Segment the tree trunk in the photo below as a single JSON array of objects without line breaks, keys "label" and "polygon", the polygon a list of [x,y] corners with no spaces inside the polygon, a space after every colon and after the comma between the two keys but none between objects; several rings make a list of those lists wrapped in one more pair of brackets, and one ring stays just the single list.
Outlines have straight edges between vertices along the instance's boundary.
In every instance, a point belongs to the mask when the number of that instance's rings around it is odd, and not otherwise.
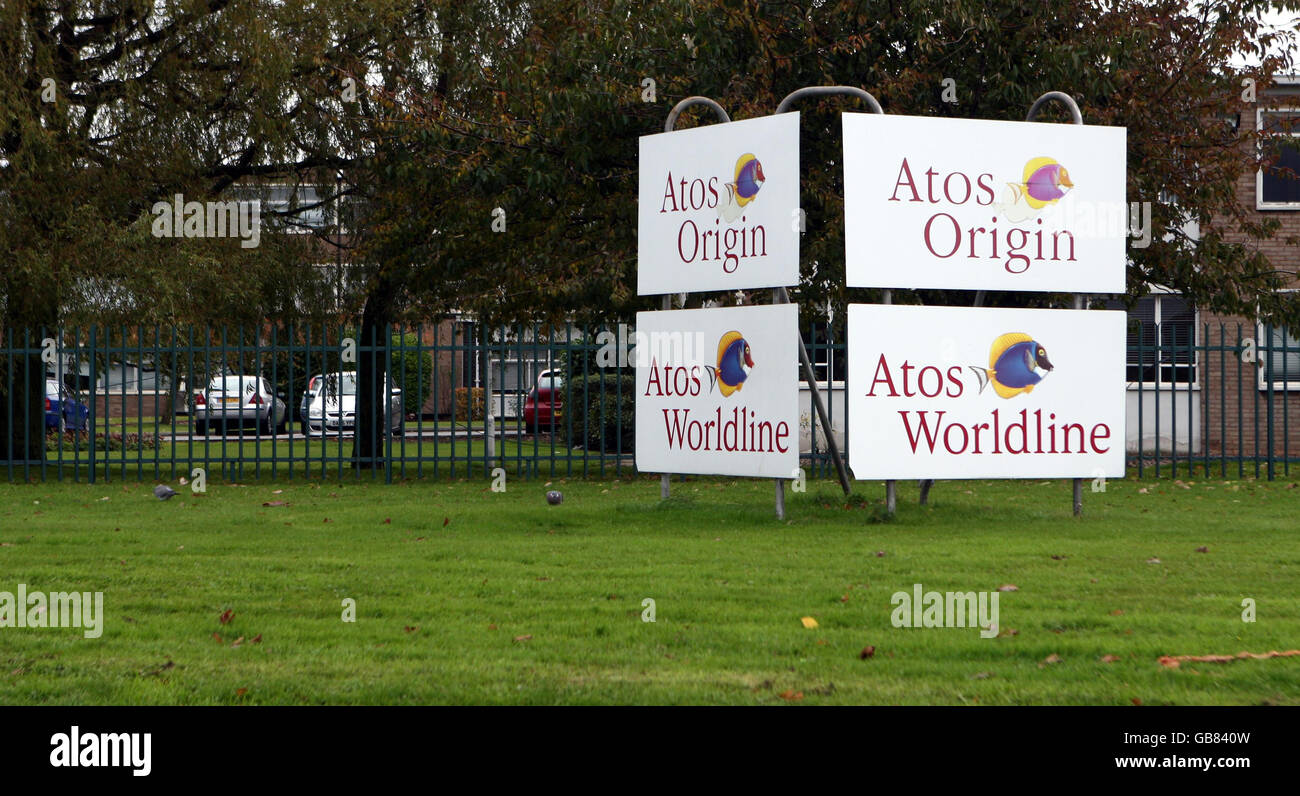
[{"label": "tree trunk", "polygon": [[[44,401],[45,397],[45,365],[41,358],[42,328],[53,329],[57,326],[57,295],[52,287],[24,280],[9,278],[4,283],[8,301],[3,330],[5,353],[0,361],[0,461],[39,462],[45,455]],[[23,348],[30,349],[33,353],[15,353]]]},{"label": "tree trunk", "polygon": [[387,408],[390,386],[387,379],[385,350],[389,344],[388,332],[396,296],[395,288],[381,268],[376,287],[367,297],[363,310],[359,332],[357,386],[353,463],[359,470],[383,466],[387,448],[385,444],[390,420]]}]

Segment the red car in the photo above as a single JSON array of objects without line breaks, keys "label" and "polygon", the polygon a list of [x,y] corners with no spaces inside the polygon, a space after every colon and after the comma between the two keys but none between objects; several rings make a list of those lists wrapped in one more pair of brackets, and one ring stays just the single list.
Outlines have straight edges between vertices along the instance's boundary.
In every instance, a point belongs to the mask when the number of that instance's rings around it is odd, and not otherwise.
[{"label": "red car", "polygon": [[532,388],[526,396],[523,412],[524,421],[529,429],[540,432],[550,431],[554,422],[554,428],[559,429],[563,415],[563,376],[559,371],[547,370],[539,375],[537,385]]}]

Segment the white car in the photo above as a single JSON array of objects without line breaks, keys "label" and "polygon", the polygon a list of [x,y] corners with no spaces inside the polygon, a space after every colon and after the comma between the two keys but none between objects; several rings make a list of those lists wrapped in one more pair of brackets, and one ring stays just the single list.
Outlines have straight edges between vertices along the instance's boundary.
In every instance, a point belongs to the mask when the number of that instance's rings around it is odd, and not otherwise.
[{"label": "white car", "polygon": [[[308,405],[304,434],[314,435],[354,431],[356,424],[355,416],[358,387],[357,373],[353,371],[328,374]],[[402,392],[401,388],[392,388],[385,377],[383,388],[389,396],[388,411],[390,431],[398,436],[404,432],[404,416]]]},{"label": "white car", "polygon": [[267,434],[274,428],[277,433],[281,432],[287,419],[287,408],[284,402],[274,394],[267,380],[251,375],[215,377],[211,380],[204,391],[195,397],[194,429],[197,434],[204,435],[212,423],[220,423],[226,426],[233,422],[241,425],[248,421],[255,421],[260,433]]}]

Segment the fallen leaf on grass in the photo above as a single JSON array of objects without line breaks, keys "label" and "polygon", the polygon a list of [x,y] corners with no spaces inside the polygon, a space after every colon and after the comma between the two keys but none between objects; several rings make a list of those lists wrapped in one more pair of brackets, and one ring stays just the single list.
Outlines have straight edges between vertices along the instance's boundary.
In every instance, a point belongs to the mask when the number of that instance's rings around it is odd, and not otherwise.
[{"label": "fallen leaf on grass", "polygon": [[1005,584],[998,587],[997,590],[999,592],[1013,592],[1018,591],[1018,586],[1011,584]]},{"label": "fallen leaf on grass", "polygon": [[236,696],[242,697],[247,693],[248,689],[246,688],[240,688],[236,689]]},{"label": "fallen leaf on grass", "polygon": [[1163,562],[1157,557],[1152,557],[1145,562],[1151,564],[1159,564]]},{"label": "fallen leaf on grass", "polygon": [[219,616],[220,624],[224,625],[229,623],[233,617],[233,609],[228,609]]},{"label": "fallen leaf on grass", "polygon": [[1100,657],[1100,662],[1106,663],[1110,663],[1117,662],[1121,660],[1120,656],[1115,655],[1111,654],[1108,654]]},{"label": "fallen leaf on grass", "polygon": [[1266,653],[1253,653],[1246,651],[1240,652],[1236,655],[1200,655],[1162,656],[1158,659],[1160,664],[1169,668],[1178,668],[1182,662],[1207,662],[1224,663],[1248,659],[1266,659],[1270,658],[1300,656],[1300,650],[1291,650],[1283,652],[1274,650]]},{"label": "fallen leaf on grass", "polygon": [[819,626],[817,621],[813,617],[805,616],[800,620],[804,627],[808,629],[813,629]]},{"label": "fallen leaf on grass", "polygon": [[237,647],[243,644],[244,639],[243,635],[232,642],[232,647]]},{"label": "fallen leaf on grass", "polygon": [[446,527],[449,523],[450,520],[449,517],[444,517],[443,527]]},{"label": "fallen leaf on grass", "polygon": [[849,596],[846,592],[840,599],[840,603],[844,603],[848,602],[849,598]]},{"label": "fallen leaf on grass", "polygon": [[531,634],[514,637],[513,641],[518,642],[525,642],[530,640],[534,637]]},{"label": "fallen leaf on grass", "polygon": [[980,680],[989,678],[991,676],[989,672],[979,672],[973,675],[972,675],[970,679]]},{"label": "fallen leaf on grass", "polygon": [[1115,616],[1120,616],[1124,614],[1124,611],[1121,609],[1115,609],[1110,612],[1110,615]]},{"label": "fallen leaf on grass", "polygon": [[264,507],[274,507],[285,506],[289,505],[288,502],[280,500],[265,502],[261,505]]},{"label": "fallen leaf on grass", "polygon": [[215,632],[212,634],[212,638],[219,643],[224,643],[221,636]]},{"label": "fallen leaf on grass", "polygon": [[1149,494],[1149,490],[1148,489],[1144,487],[1145,488],[1140,488],[1138,491],[1139,494]]},{"label": "fallen leaf on grass", "polygon": [[861,660],[866,660],[872,658],[875,653],[875,647],[870,645],[863,648],[859,655]]},{"label": "fallen leaf on grass", "polygon": [[261,643],[262,639],[262,634],[258,633],[252,640],[252,643],[256,644]]},{"label": "fallen leaf on grass", "polygon": [[1131,699],[1132,704],[1140,707],[1143,703],[1141,698],[1135,697]]},{"label": "fallen leaf on grass", "polygon": [[1196,548],[1195,552],[1202,553],[1208,553],[1209,551],[1208,546],[1202,546],[1197,548]]},{"label": "fallen leaf on grass", "polygon": [[1039,668],[1042,668],[1046,665],[1052,665],[1061,662],[1061,658],[1057,653],[1052,653],[1039,664]]},{"label": "fallen leaf on grass", "polygon": [[780,698],[789,701],[798,701],[804,698],[803,692],[799,691],[788,690],[779,694]]},{"label": "fallen leaf on grass", "polygon": [[331,523],[332,521],[330,518],[326,517],[325,519],[324,517],[323,523]]},{"label": "fallen leaf on grass", "polygon": [[407,633],[411,633],[419,629],[418,627],[412,626],[404,626],[404,631]]},{"label": "fallen leaf on grass", "polygon": [[391,518],[385,518],[384,523],[385,524],[391,524]]},{"label": "fallen leaf on grass", "polygon": [[496,624],[491,622],[488,626],[488,630],[493,630],[493,631],[498,629]]},{"label": "fallen leaf on grass", "polygon": [[1063,560],[1067,558],[1067,556],[1061,555],[1052,555],[1050,556],[1052,560]]}]

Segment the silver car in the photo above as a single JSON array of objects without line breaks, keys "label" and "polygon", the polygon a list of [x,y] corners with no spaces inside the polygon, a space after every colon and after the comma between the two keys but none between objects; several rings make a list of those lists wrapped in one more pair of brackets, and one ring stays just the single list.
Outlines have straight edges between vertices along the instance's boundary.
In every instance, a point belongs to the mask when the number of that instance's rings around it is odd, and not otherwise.
[{"label": "silver car", "polygon": [[[305,428],[305,433],[314,435],[353,432],[356,426],[355,414],[358,383],[356,372],[341,372],[326,375],[323,383],[308,405]],[[404,432],[404,418],[402,389],[391,387],[386,377],[383,386],[389,398],[388,414],[390,431],[398,436]]]},{"label": "silver car", "polygon": [[283,429],[288,416],[285,403],[274,394],[269,383],[260,377],[248,375],[215,377],[211,380],[204,391],[195,397],[194,429],[197,434],[206,434],[210,424],[220,423],[224,426],[234,423],[241,425],[249,421],[255,422],[260,433],[269,434],[273,427],[279,434]]}]

